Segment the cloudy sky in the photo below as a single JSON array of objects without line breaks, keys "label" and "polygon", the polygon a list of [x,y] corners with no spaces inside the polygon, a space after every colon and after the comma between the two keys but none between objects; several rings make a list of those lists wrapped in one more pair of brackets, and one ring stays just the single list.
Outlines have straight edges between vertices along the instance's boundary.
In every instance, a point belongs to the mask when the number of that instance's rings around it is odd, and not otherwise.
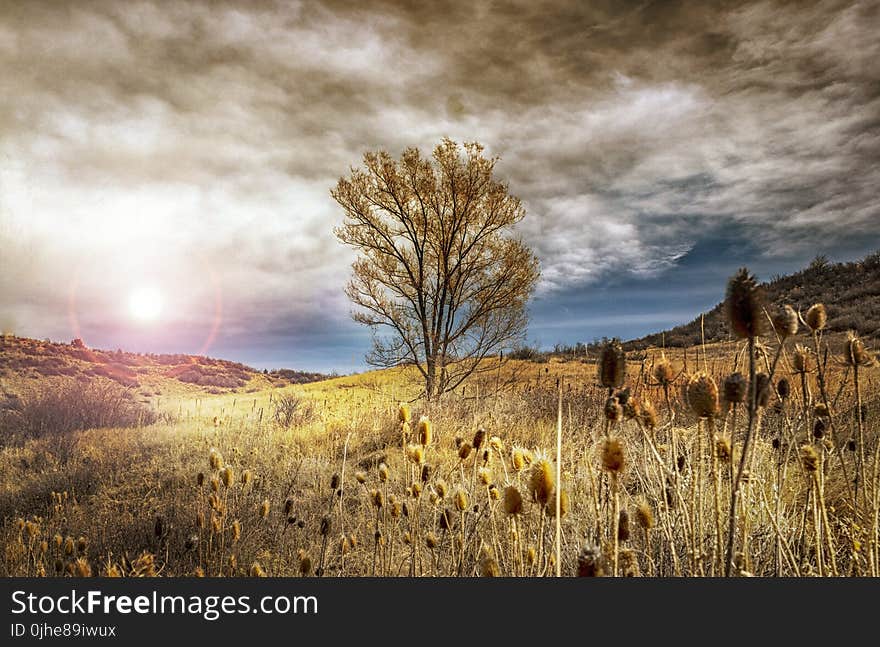
[{"label": "cloudy sky", "polygon": [[[547,346],[611,335],[632,337],[689,320],[722,299],[725,278],[744,263],[763,278],[797,269],[821,252],[834,260],[851,260],[880,247],[880,73],[880,2],[485,2],[433,3],[353,2],[28,2],[0,2],[0,327],[27,336],[68,340],[79,334],[91,346],[172,352],[204,352],[261,366],[346,371],[362,367],[370,335],[351,321],[343,292],[353,255],[331,235],[342,214],[328,191],[369,150],[384,149],[396,156],[408,145],[428,151],[444,137],[480,142],[501,159],[496,170],[528,209],[519,231],[540,257],[543,275],[532,309],[529,340]],[[131,295],[145,288],[161,293],[163,313],[152,321],[132,316]]]}]

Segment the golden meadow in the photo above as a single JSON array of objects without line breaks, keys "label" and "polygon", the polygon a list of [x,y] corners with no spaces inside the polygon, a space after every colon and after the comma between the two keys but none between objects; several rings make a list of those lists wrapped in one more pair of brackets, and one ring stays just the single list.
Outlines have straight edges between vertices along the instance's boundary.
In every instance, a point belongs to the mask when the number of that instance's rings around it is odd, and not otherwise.
[{"label": "golden meadow", "polygon": [[432,404],[415,399],[420,388],[414,371],[398,368],[283,388],[259,387],[214,396],[186,391],[151,398],[152,415],[127,428],[98,428],[26,439],[0,448],[1,574],[5,576],[655,576],[877,576],[880,563],[878,532],[880,444],[878,440],[878,373],[875,356],[857,336],[827,333],[825,308],[819,303],[803,313],[763,302],[752,277],[741,271],[728,284],[726,306],[734,340],[686,349],[653,349],[627,353],[613,342],[589,356],[531,361],[491,359],[498,366]]}]

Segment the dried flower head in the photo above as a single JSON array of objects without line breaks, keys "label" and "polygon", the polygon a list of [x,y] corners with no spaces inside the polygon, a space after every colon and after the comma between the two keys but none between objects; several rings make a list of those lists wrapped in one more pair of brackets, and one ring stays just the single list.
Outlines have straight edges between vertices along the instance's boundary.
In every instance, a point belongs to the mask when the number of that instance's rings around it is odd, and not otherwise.
[{"label": "dried flower head", "polygon": [[600,384],[606,388],[616,388],[622,385],[625,377],[626,369],[626,357],[621,344],[616,338],[606,343],[602,350],[598,365],[598,375]]},{"label": "dried flower head", "polygon": [[741,373],[735,372],[726,377],[723,384],[723,396],[726,403],[733,404],[744,403],[748,388],[747,381]]},{"label": "dried flower head", "polygon": [[602,445],[601,458],[603,468],[611,473],[616,474],[622,471],[625,465],[625,455],[622,442],[617,438],[606,438]]},{"label": "dried flower head", "polygon": [[718,390],[714,380],[707,373],[701,372],[691,377],[687,386],[687,398],[691,408],[698,417],[710,417],[715,415],[718,410]]},{"label": "dried flower head", "polygon": [[409,423],[411,420],[411,411],[409,405],[405,403],[401,403],[399,407],[398,414],[398,419],[400,423]]},{"label": "dried flower head", "polygon": [[209,465],[211,470],[215,471],[219,470],[224,463],[222,456],[218,450],[212,447],[209,452]]},{"label": "dried flower head", "polygon": [[431,444],[433,436],[433,430],[431,422],[427,416],[421,416],[418,423],[417,431],[419,444],[424,447]]},{"label": "dried flower head", "polygon": [[728,282],[725,304],[725,310],[732,329],[737,336],[742,338],[759,336],[764,330],[763,293],[754,276],[745,268],[741,268]]},{"label": "dried flower head", "polygon": [[643,500],[637,504],[635,511],[635,517],[638,524],[643,530],[649,530],[653,528],[655,523],[653,511],[650,505],[647,501]]},{"label": "dried flower head", "polygon": [[606,571],[606,566],[605,559],[598,545],[586,545],[580,552],[578,556],[578,577],[600,577],[605,575]]},{"label": "dried flower head", "polygon": [[799,322],[797,312],[789,305],[784,305],[776,312],[772,319],[772,324],[775,332],[783,340],[796,334],[798,329]]},{"label": "dried flower head", "polygon": [[806,444],[801,446],[800,451],[801,460],[806,471],[814,474],[818,469],[819,462],[819,458],[818,454],[813,446],[808,444]]},{"label": "dried flower head", "polygon": [[864,366],[872,364],[872,360],[862,341],[854,331],[848,331],[844,346],[844,361],[851,366]]},{"label": "dried flower head", "polygon": [[810,330],[814,332],[824,329],[827,323],[827,311],[823,303],[817,303],[809,308],[804,319],[805,323]]},{"label": "dried flower head", "polygon": [[466,460],[469,456],[472,449],[471,445],[467,442],[463,442],[458,449],[458,455],[461,461]]},{"label": "dried flower head", "polygon": [[513,485],[509,485],[505,487],[504,492],[503,504],[505,513],[509,515],[514,515],[522,513],[523,507],[523,502],[522,497],[518,489]]},{"label": "dried flower head", "polygon": [[726,436],[721,435],[716,437],[715,442],[715,447],[716,455],[721,462],[724,463],[728,462],[731,458],[732,450],[730,438]]},{"label": "dried flower head", "polygon": [[811,371],[810,350],[801,344],[796,344],[794,348],[792,359],[795,372],[799,374],[807,373]]},{"label": "dried flower head", "polygon": [[542,505],[546,505],[554,488],[555,482],[555,476],[553,467],[549,460],[545,458],[540,458],[532,467],[529,483],[529,488],[532,499]]},{"label": "dried flower head", "polygon": [[462,489],[460,488],[456,490],[454,497],[454,501],[456,508],[460,513],[466,510],[468,506],[468,498],[467,493]]},{"label": "dried flower head", "polygon": [[486,432],[481,426],[475,433],[472,443],[472,448],[475,450],[479,450],[481,447],[486,436]]},{"label": "dried flower head", "polygon": [[617,396],[612,395],[607,398],[604,407],[604,414],[606,419],[612,422],[619,422],[623,417],[623,408],[620,404]]},{"label": "dried flower head", "polygon": [[653,370],[654,377],[661,386],[667,386],[673,382],[675,376],[671,362],[666,357],[665,352],[661,352],[660,358],[655,362]]}]

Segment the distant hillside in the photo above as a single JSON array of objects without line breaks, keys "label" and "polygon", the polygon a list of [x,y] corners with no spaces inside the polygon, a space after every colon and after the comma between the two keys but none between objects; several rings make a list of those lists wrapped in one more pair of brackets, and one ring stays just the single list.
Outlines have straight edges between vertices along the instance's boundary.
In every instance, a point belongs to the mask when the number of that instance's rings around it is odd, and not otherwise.
[{"label": "distant hillside", "polygon": [[[768,305],[790,304],[804,313],[813,303],[824,302],[829,314],[828,326],[831,331],[840,332],[853,329],[866,338],[880,338],[880,252],[875,252],[862,260],[848,263],[830,263],[825,256],[818,257],[805,269],[792,275],[777,277],[764,284]],[[683,325],[627,342],[626,347],[632,350],[655,346],[689,347],[701,342],[700,315],[692,321]],[[731,334],[723,310],[723,301],[705,314],[704,325],[706,342],[727,340]]]},{"label": "distant hillside", "polygon": [[131,353],[120,350],[111,351],[88,348],[79,339],[67,344],[6,335],[0,337],[0,378],[13,379],[37,379],[62,376],[83,379],[103,377],[132,388],[171,383],[215,393],[232,390],[264,388],[317,381],[329,377],[322,374],[281,369],[276,371],[260,371],[236,362],[199,356],[172,354]]}]

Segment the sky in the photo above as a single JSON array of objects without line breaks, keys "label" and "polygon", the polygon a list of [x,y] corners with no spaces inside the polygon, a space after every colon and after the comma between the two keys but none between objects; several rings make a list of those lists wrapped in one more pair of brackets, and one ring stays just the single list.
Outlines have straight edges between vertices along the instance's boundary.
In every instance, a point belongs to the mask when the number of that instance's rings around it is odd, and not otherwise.
[{"label": "sky", "polygon": [[[762,279],[799,269],[820,253],[835,261],[853,260],[880,248],[880,72],[880,2],[449,2],[70,2],[0,2],[0,328],[20,335],[66,341],[79,336],[91,347],[206,354],[244,362],[255,367],[347,372],[362,369],[371,334],[352,321],[344,290],[355,254],[332,236],[343,215],[329,190],[373,149],[397,155],[412,145],[427,153],[444,138],[482,143],[499,160],[495,172],[523,202],[527,213],[516,233],[537,252],[543,274],[531,304],[527,341],[543,347],[611,336],[631,338],[686,322],[722,299],[727,277],[744,264]],[[158,294],[162,304],[136,301],[143,294]]]}]

